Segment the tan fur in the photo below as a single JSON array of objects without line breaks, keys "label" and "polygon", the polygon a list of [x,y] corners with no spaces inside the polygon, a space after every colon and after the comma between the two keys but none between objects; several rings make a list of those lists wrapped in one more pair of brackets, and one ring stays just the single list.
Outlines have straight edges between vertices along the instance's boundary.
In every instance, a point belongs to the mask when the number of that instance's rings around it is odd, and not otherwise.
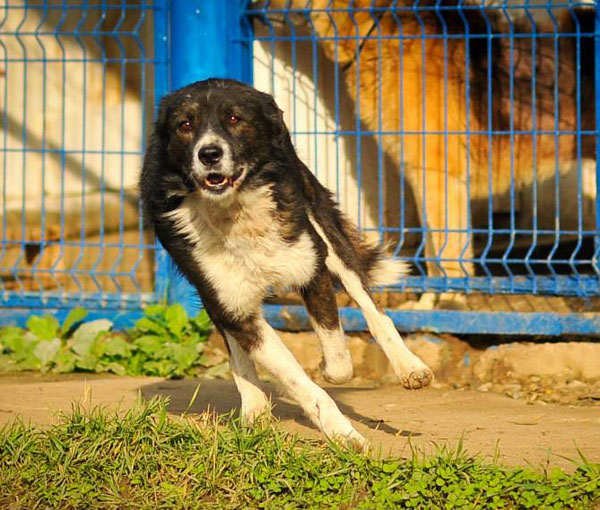
[{"label": "tan fur", "polygon": [[[312,0],[272,0],[271,8],[313,8],[312,21],[318,38],[352,37],[335,41],[321,40],[325,53],[346,69],[344,75],[348,92],[357,103],[361,118],[371,130],[405,132],[379,137],[384,148],[396,161],[405,163],[406,175],[414,191],[420,213],[430,232],[425,255],[450,259],[438,267],[428,264],[430,275],[462,276],[473,272],[472,266],[451,259],[472,259],[472,242],[466,231],[470,224],[468,200],[509,193],[513,181],[516,188],[549,179],[555,179],[556,161],[569,163],[577,159],[578,149],[576,136],[538,135],[535,141],[531,135],[504,135],[470,134],[430,134],[437,132],[488,132],[487,92],[478,100],[466,93],[465,37],[447,38],[445,47],[443,38],[425,39],[421,36],[440,33],[433,14],[423,15],[424,31],[413,13],[386,12],[378,18],[369,8],[380,6],[412,6],[414,2],[383,0]],[[575,130],[577,126],[575,48],[572,38],[559,38],[559,63],[554,62],[554,38],[538,39],[536,57],[536,118],[534,127],[531,107],[532,87],[532,39],[514,39],[513,66],[513,114],[511,123],[509,81],[507,76],[502,90],[494,90],[493,129],[513,130]],[[593,90],[582,90],[581,129],[594,130]],[[594,158],[594,136],[582,136],[581,157]],[[509,38],[501,39],[505,60],[491,64],[509,72]],[[558,31],[575,32],[572,16],[567,13],[558,20]],[[554,119],[554,74],[556,64],[559,84],[559,119]],[[508,21],[499,18],[497,28],[508,31]],[[351,5],[355,10],[352,15],[334,9],[347,9]],[[523,31],[531,31],[531,24],[527,21]],[[573,166],[558,164],[561,171]],[[447,230],[463,230],[453,234]]]}]

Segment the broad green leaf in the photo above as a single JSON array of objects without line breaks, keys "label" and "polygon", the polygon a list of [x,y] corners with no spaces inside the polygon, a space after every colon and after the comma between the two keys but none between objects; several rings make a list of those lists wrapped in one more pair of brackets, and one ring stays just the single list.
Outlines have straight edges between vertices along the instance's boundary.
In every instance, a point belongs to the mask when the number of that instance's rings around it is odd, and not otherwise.
[{"label": "broad green leaf", "polygon": [[16,362],[12,357],[5,355],[0,355],[0,372],[6,372],[13,371],[19,368]]},{"label": "broad green leaf", "polygon": [[84,356],[91,353],[95,345],[96,340],[100,334],[109,331],[112,326],[112,322],[106,319],[99,319],[97,320],[81,324],[73,334],[71,342],[71,349],[80,356]]},{"label": "broad green leaf", "polygon": [[197,357],[197,353],[194,344],[189,344],[185,345],[179,344],[172,344],[171,353],[172,358],[180,368],[184,369],[189,367],[193,364]]},{"label": "broad green leaf", "polygon": [[134,347],[120,336],[111,336],[105,339],[104,346],[104,354],[110,356],[116,356],[127,357],[131,351]]},{"label": "broad green leaf", "polygon": [[106,362],[99,362],[97,365],[95,370],[98,372],[110,372],[114,373],[118,375],[126,375],[126,370],[124,366],[118,363],[114,362],[104,363]]},{"label": "broad green leaf", "polygon": [[21,338],[14,337],[13,345],[14,349],[13,354],[10,355],[16,362],[25,362],[27,359],[35,365],[33,368],[37,368],[39,366],[37,358],[33,355],[33,351],[40,341],[39,337],[28,331],[23,334]]},{"label": "broad green leaf", "polygon": [[88,313],[85,309],[81,307],[77,307],[72,309],[66,317],[60,330],[61,338],[67,335],[73,327],[77,323],[82,321],[87,315]]},{"label": "broad green leaf", "polygon": [[86,354],[81,356],[78,356],[75,362],[76,368],[88,371],[95,371],[98,364],[98,357],[93,354]]},{"label": "broad green leaf", "polygon": [[24,332],[21,328],[13,327],[6,327],[0,331],[0,353],[4,350],[9,350],[13,352],[17,352],[23,349],[24,345]]},{"label": "broad green leaf", "polygon": [[222,362],[207,369],[202,373],[212,377],[219,377],[229,373],[230,369],[229,362]]},{"label": "broad green leaf", "polygon": [[188,321],[187,313],[183,307],[180,304],[176,303],[167,308],[164,315],[169,331],[179,338]]},{"label": "broad green leaf", "polygon": [[146,307],[145,311],[145,315],[148,316],[152,316],[157,315],[162,316],[164,313],[166,308],[164,305],[160,304],[153,304],[155,305],[150,305]]},{"label": "broad green leaf", "polygon": [[213,328],[213,326],[207,313],[205,309],[202,309],[198,315],[191,320],[197,330],[201,333],[206,334],[210,333]]},{"label": "broad green leaf", "polygon": [[53,370],[59,373],[70,373],[74,371],[76,367],[76,360],[75,356],[72,352],[69,351],[60,353],[55,357],[54,361],[55,365]]},{"label": "broad green leaf", "polygon": [[151,332],[161,336],[167,336],[167,332],[163,326],[151,319],[147,317],[143,317],[136,322],[135,327],[139,330],[143,332]]},{"label": "broad green leaf", "polygon": [[41,363],[39,359],[31,352],[26,356],[24,356],[17,362],[16,367],[17,370],[41,370]]},{"label": "broad green leaf", "polygon": [[70,344],[71,350],[76,354],[81,357],[91,354],[94,350],[96,342],[96,338],[93,336],[87,336],[83,335],[73,339]]},{"label": "broad green leaf", "polygon": [[61,342],[59,338],[55,338],[51,340],[44,340],[39,342],[35,348],[33,352],[34,356],[39,359],[42,369],[47,368],[52,362],[59,351],[61,346]]},{"label": "broad green leaf", "polygon": [[27,328],[41,340],[50,340],[56,337],[58,333],[60,325],[56,319],[49,315],[41,317],[37,316],[31,316],[27,322]]},{"label": "broad green leaf", "polygon": [[143,372],[148,375],[156,375],[166,377],[173,375],[173,374],[176,369],[176,365],[171,361],[167,359],[163,359],[159,361],[154,361],[154,360],[145,362],[143,366]]},{"label": "broad green leaf", "polygon": [[127,373],[130,375],[141,375],[146,373],[143,370],[143,364],[145,360],[145,356],[139,351],[138,351],[127,359]]},{"label": "broad green leaf", "polygon": [[148,355],[152,356],[162,349],[164,342],[158,337],[154,335],[145,335],[134,340],[134,344],[143,352]]}]

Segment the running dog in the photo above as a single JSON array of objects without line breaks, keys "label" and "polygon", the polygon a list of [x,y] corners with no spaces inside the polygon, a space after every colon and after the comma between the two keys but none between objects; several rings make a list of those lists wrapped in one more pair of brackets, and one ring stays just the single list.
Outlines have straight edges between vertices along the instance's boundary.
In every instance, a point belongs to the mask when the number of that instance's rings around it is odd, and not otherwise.
[{"label": "running dog", "polygon": [[322,348],[324,377],[332,383],[344,383],[353,376],[353,367],[339,319],[333,284],[339,281],[363,311],[370,330],[406,388],[417,389],[428,385],[434,376],[427,366],[408,350],[390,319],[375,304],[368,288],[397,281],[407,269],[399,260],[386,258],[380,247],[366,242],[338,208],[330,195],[297,156],[279,109],[271,96],[233,80],[211,79],[189,85],[163,98],[141,172],[140,187],[145,216],[153,227],[157,237],[190,282],[195,286],[209,315],[227,343],[233,376],[242,399],[242,417],[249,422],[269,408],[269,400],[259,385],[254,363],[260,364],[299,405],[326,436],[363,444],[363,439],[325,391],[312,382],[262,315],[262,302],[272,288],[294,288],[301,293]]},{"label": "running dog", "polygon": [[[477,200],[487,205],[492,195],[494,205],[535,182],[554,181],[561,175],[582,168],[584,180],[595,172],[594,47],[594,7],[578,6],[550,16],[548,22],[536,23],[532,15],[540,10],[524,10],[525,16],[512,19],[506,6],[487,6],[480,0],[263,0],[254,4],[256,14],[275,16],[285,13],[284,21],[307,26],[323,47],[325,54],[340,67],[348,91],[368,128],[384,133],[377,137],[386,152],[403,168],[416,198],[422,224],[427,227],[425,254],[429,276],[465,277],[474,273],[473,242],[469,233],[472,221],[468,205]],[[481,226],[492,215],[489,209],[476,213]],[[453,296],[445,295],[446,307],[453,307]],[[561,195],[577,201],[576,195],[566,190]],[[442,264],[431,261],[440,257]]]}]

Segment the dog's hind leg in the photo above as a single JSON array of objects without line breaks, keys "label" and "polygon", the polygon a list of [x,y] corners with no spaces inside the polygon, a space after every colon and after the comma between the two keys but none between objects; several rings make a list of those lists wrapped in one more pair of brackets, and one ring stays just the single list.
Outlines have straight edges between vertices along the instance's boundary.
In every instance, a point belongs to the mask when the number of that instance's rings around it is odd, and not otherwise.
[{"label": "dog's hind leg", "polygon": [[400,379],[404,387],[408,389],[418,389],[429,385],[433,379],[433,373],[424,363],[407,348],[391,319],[378,309],[370,294],[363,286],[357,274],[345,267],[337,257],[333,254],[331,265],[339,271],[338,275],[349,294],[357,303],[362,310],[370,331],[389,360],[395,373]]},{"label": "dog's hind leg", "polygon": [[329,273],[324,266],[321,272],[301,291],[314,329],[322,346],[323,358],[322,368],[324,378],[329,382],[335,384],[341,384],[349,381],[353,376],[353,366],[352,361],[340,322],[332,281]]},{"label": "dog's hind leg", "polygon": [[250,358],[261,366],[273,377],[284,392],[298,403],[309,418],[327,437],[361,445],[365,445],[365,440],[354,428],[348,419],[342,414],[333,400],[326,392],[311,380],[271,326],[261,317],[252,316],[246,319],[240,324],[235,333],[239,346],[247,353]]},{"label": "dog's hind leg", "polygon": [[240,394],[242,407],[241,414],[242,420],[247,423],[251,423],[259,416],[269,412],[270,408],[270,401],[266,395],[260,387],[260,383],[253,362],[239,344],[232,334],[226,331],[224,335],[228,348],[230,365],[234,381]]},{"label": "dog's hind leg", "polygon": [[433,379],[433,373],[425,364],[406,347],[392,320],[379,309],[374,302],[368,290],[363,284],[359,274],[347,266],[336,253],[331,243],[317,222],[311,217],[311,223],[318,234],[326,244],[328,249],[326,260],[326,265],[329,270],[338,277],[346,290],[362,310],[371,333],[392,365],[393,370],[407,389],[417,389],[429,385]]}]

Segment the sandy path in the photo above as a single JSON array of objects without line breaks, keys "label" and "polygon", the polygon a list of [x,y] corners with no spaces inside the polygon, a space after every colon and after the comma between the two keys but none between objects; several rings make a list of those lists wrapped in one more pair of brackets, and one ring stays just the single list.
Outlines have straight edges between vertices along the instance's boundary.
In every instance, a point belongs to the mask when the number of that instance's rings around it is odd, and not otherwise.
[{"label": "sandy path", "polygon": [[[549,459],[551,464],[569,467],[570,463],[561,456],[577,459],[577,447],[590,459],[600,463],[600,406],[576,407],[535,403],[529,404],[491,393],[435,389],[412,392],[393,385],[376,389],[355,387],[327,387],[330,393],[363,434],[386,451],[410,455],[410,443],[430,451],[434,444],[454,447],[463,435],[465,448],[471,453],[481,453],[491,458],[498,444],[501,462],[512,465],[530,463],[538,465]],[[132,405],[140,391],[146,399],[157,394],[171,398],[170,410],[178,414],[187,408],[198,382],[194,380],[163,380],[156,378],[136,378],[74,375],[60,376],[25,375],[0,376],[0,423],[4,423],[19,415],[38,424],[47,424],[55,421],[57,411],[69,411],[72,401],[88,401],[113,407],[119,405],[125,409]],[[232,381],[214,380],[203,382],[191,412],[200,412],[210,407],[220,413],[239,408],[239,398]],[[277,398],[274,412],[285,428],[318,437],[318,433],[306,421],[297,407],[285,399]]]}]

